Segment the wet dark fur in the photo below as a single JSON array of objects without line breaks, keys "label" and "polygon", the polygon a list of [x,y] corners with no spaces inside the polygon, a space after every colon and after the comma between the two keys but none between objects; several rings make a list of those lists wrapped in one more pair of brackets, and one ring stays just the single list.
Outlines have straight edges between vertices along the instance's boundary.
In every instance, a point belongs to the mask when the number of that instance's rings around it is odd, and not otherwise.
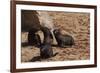
[{"label": "wet dark fur", "polygon": [[31,46],[32,45],[39,47],[41,44],[41,40],[39,35],[34,33],[33,29],[32,31],[31,29],[28,34],[28,42]]},{"label": "wet dark fur", "polygon": [[42,45],[41,46],[40,50],[40,54],[42,58],[48,58],[53,56],[53,51],[51,46],[52,40],[53,42],[53,37],[49,29],[45,27],[42,27],[41,29],[43,32],[44,36],[44,40]]},{"label": "wet dark fur", "polygon": [[53,37],[51,31],[46,27],[41,27],[41,31],[42,31],[44,35],[44,39],[43,43],[46,44],[51,44],[53,41]]},{"label": "wet dark fur", "polygon": [[57,41],[58,45],[58,46],[62,47],[66,47],[70,46],[70,48],[73,44],[74,46],[74,40],[72,36],[68,35],[62,35],[58,29],[55,29],[53,32]]},{"label": "wet dark fur", "polygon": [[50,44],[43,44],[40,49],[40,54],[41,58],[48,58],[53,56],[53,52],[52,48]]}]

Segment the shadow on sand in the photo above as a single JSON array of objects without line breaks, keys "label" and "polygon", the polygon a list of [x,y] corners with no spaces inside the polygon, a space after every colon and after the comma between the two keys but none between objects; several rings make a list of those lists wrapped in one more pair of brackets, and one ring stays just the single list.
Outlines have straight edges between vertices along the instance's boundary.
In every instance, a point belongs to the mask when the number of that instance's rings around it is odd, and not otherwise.
[{"label": "shadow on sand", "polygon": [[41,61],[41,57],[39,56],[35,56],[37,57],[33,57],[29,62]]}]

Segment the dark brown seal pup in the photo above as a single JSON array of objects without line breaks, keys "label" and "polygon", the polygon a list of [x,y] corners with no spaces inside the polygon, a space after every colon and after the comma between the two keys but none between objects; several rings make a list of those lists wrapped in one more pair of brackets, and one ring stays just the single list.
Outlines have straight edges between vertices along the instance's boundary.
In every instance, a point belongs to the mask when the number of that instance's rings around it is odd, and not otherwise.
[{"label": "dark brown seal pup", "polygon": [[53,37],[51,31],[46,27],[41,27],[41,31],[42,31],[44,35],[44,39],[43,43],[46,44],[51,44],[53,41]]},{"label": "dark brown seal pup", "polygon": [[61,34],[59,29],[55,29],[53,32],[57,41],[57,42],[60,47],[65,47],[70,46],[70,48],[73,44],[74,46],[74,40],[72,36],[65,34],[67,35],[63,35]]},{"label": "dark brown seal pup", "polygon": [[51,46],[52,40],[53,42],[53,37],[49,29],[45,27],[42,27],[41,29],[43,32],[44,36],[44,40],[42,46],[41,44],[40,52],[40,56],[43,58],[48,58],[53,56],[53,51]]}]

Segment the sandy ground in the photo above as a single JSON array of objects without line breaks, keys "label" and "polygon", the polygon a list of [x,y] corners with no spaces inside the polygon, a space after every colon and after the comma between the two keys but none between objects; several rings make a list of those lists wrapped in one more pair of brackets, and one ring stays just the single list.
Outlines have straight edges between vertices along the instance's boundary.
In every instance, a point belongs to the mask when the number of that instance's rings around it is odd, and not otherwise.
[{"label": "sandy ground", "polygon": [[21,54],[21,60],[22,62],[26,62],[33,61],[31,62],[42,61],[63,61],[67,60],[65,61],[72,60],[86,60],[90,58],[90,42],[89,44],[90,38],[89,39],[90,35],[89,37],[90,33],[90,24],[89,26],[90,22],[89,23],[90,19],[90,14],[88,13],[73,13],[69,12],[71,13],[59,12],[48,12],[49,14],[53,19],[55,27],[59,27],[61,29],[66,31],[67,33],[67,34],[71,35],[74,39],[75,41],[75,45],[71,47],[65,48],[61,48],[56,46],[52,46],[53,50],[54,53],[58,52],[59,53],[55,56],[47,59],[42,59],[38,56],[40,56],[40,49],[34,46],[29,46],[27,43],[27,36],[28,32],[23,33],[23,32],[21,33],[22,37],[21,35],[22,40],[21,40],[23,44],[22,43]]}]

